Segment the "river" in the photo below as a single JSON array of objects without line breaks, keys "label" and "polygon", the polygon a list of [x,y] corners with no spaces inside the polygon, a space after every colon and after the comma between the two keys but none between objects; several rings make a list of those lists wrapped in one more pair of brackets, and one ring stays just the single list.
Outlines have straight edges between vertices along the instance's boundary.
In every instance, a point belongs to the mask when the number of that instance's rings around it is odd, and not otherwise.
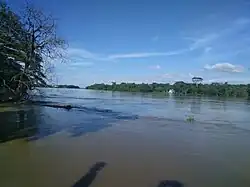
[{"label": "river", "polygon": [[245,100],[209,98],[164,96],[148,94],[95,91],[81,89],[77,90],[71,89],[42,89],[43,97],[37,97],[33,99],[54,103],[69,104],[73,106],[72,110],[59,109],[41,106],[21,106],[0,108],[0,187],[7,187],[119,187],[160,187],[167,186],[179,187],[183,186],[194,187],[250,187],[250,102]]}]

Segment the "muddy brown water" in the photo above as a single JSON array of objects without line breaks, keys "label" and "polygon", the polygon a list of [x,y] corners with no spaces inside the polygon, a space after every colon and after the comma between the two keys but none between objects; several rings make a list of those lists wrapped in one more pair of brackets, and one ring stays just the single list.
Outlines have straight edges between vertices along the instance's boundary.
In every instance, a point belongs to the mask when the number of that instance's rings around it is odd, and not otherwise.
[{"label": "muddy brown water", "polygon": [[[69,103],[77,107],[69,111],[62,109],[34,106],[22,106],[0,112],[1,125],[0,134],[1,139],[0,148],[0,187],[89,187],[110,187],[114,186],[125,187],[158,187],[162,181],[166,181],[173,186],[204,187],[250,187],[250,117],[250,109],[247,101],[231,100],[220,100],[204,98],[184,98],[154,97],[146,95],[123,95],[123,93],[97,92],[79,91],[53,91],[49,90],[47,96],[42,100],[64,103]],[[190,123],[186,121],[187,116],[191,116],[196,120]]]}]

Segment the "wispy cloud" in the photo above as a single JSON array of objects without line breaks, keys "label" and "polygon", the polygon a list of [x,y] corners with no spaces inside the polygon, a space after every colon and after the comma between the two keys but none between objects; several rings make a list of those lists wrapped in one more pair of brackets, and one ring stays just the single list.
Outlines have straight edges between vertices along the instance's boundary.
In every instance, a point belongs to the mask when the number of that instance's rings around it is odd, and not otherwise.
[{"label": "wispy cloud", "polygon": [[245,17],[241,17],[243,18],[239,18],[234,21],[235,24],[242,25],[246,25],[250,24],[250,19]]},{"label": "wispy cloud", "polygon": [[150,69],[154,69],[157,70],[161,69],[161,66],[159,65],[152,65],[154,66],[149,66]]},{"label": "wispy cloud", "polygon": [[232,21],[230,25],[227,27],[220,30],[215,31],[211,33],[204,33],[203,35],[194,37],[184,37],[184,39],[189,40],[192,42],[189,47],[189,50],[192,51],[198,49],[203,48],[205,52],[209,52],[212,48],[213,45],[219,42],[220,39],[224,39],[229,37],[232,35],[236,34],[242,30],[242,29],[246,29],[250,24],[250,18],[245,17],[241,17]]},{"label": "wispy cloud", "polygon": [[206,49],[207,45],[208,45],[219,37],[221,35],[214,33],[210,34],[209,34],[199,38],[192,38],[188,37],[188,39],[186,36],[186,39],[193,41],[191,45],[190,44],[189,48],[191,51],[196,49],[203,48],[205,47]]},{"label": "wispy cloud", "polygon": [[219,63],[212,65],[207,65],[209,64],[205,65],[205,67],[204,68],[208,70],[213,70],[217,71],[224,72],[239,73],[244,72],[244,67],[240,65],[234,65],[230,63]]},{"label": "wispy cloud", "polygon": [[93,53],[87,50],[83,49],[73,48],[69,48],[67,52],[67,56],[69,59],[77,61],[82,60],[82,61],[86,60],[101,61],[113,61],[121,59],[127,59],[132,58],[130,59],[137,58],[147,58],[151,57],[170,56],[179,55],[184,53],[188,51],[188,49],[176,50],[177,51],[159,52],[148,52],[134,53],[130,53],[112,54],[106,55]]},{"label": "wispy cloud", "polygon": [[[199,36],[185,37],[185,39],[191,40],[190,44],[183,48],[178,50],[168,51],[158,52],[160,51],[152,52],[133,52],[129,53],[107,54],[99,54],[91,52],[85,49],[80,48],[71,48],[67,51],[70,58],[77,58],[77,61],[81,60],[82,61],[86,60],[91,61],[109,61],[113,62],[124,59],[125,59],[148,58],[181,55],[185,53],[191,52],[195,50],[202,49],[205,56],[209,54],[212,56],[215,54],[210,54],[212,50],[216,52],[216,47],[223,44],[225,39],[238,32],[242,29],[247,27],[250,23],[250,19],[245,17],[241,17],[232,21],[230,25],[226,28],[209,33],[202,33],[204,34]],[[152,38],[152,41],[159,41],[159,36],[157,35]],[[230,50],[230,54],[232,54],[231,52]]]},{"label": "wispy cloud", "polygon": [[206,47],[204,50],[205,53],[209,53],[212,49],[212,47]]},{"label": "wispy cloud", "polygon": [[67,51],[67,56],[71,58],[72,57],[76,57],[84,59],[93,59],[97,57],[97,55],[86,50],[81,48],[82,49],[78,48],[69,48]]},{"label": "wispy cloud", "polygon": [[232,23],[229,27],[224,29],[220,31],[219,30],[220,35],[226,37],[233,34],[237,34],[240,31],[246,28],[250,25],[250,18],[245,17],[241,17],[239,18],[238,18],[232,21]]},{"label": "wispy cloud", "polygon": [[105,55],[97,54],[89,51],[83,48],[69,48],[67,51],[67,56],[70,60],[74,60],[75,59],[84,61],[85,60],[102,61],[111,61],[112,59],[107,58]]},{"label": "wispy cloud", "polygon": [[74,62],[69,65],[76,67],[82,66],[89,67],[95,64],[92,62],[83,62],[77,61],[79,62]]},{"label": "wispy cloud", "polygon": [[170,56],[182,54],[186,52],[187,50],[185,49],[183,50],[172,51],[166,52],[152,52],[136,53],[119,54],[117,54],[109,55],[108,58],[111,59],[118,59],[135,58],[146,58],[151,57],[166,56]]},{"label": "wispy cloud", "polygon": [[[90,59],[96,61],[113,61],[121,59],[144,58],[155,57],[180,55],[185,53],[199,49],[203,49],[204,53],[208,53],[212,50],[214,45],[216,45],[221,38],[226,38],[232,34],[236,33],[242,29],[247,27],[250,23],[250,19],[246,18],[242,17],[244,18],[239,18],[233,21],[232,22],[230,26],[221,30],[211,33],[205,33],[204,35],[193,37],[185,37],[183,38],[191,41],[191,43],[187,47],[179,50],[159,52],[134,52],[130,53],[110,54],[97,54],[89,51],[85,49],[71,48],[68,51],[69,56],[73,56],[76,57],[76,56],[83,59]],[[157,41],[159,40],[159,36],[157,35],[152,38],[152,41]]]}]

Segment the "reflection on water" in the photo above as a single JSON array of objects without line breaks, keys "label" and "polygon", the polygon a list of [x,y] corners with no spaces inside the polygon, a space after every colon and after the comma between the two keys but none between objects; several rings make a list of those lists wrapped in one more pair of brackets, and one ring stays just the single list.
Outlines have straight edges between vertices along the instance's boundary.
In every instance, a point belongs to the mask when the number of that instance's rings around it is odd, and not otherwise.
[{"label": "reflection on water", "polygon": [[[62,89],[58,92],[49,89],[46,96],[40,99],[46,102],[53,102],[73,105],[73,109],[68,110],[39,106],[21,106],[14,110],[8,110],[0,113],[1,124],[0,129],[0,177],[0,187],[53,187],[57,186],[64,187],[108,187],[112,186],[127,187],[163,187],[167,186],[180,187],[184,186],[199,187],[233,187],[237,186],[250,187],[249,175],[250,171],[250,120],[249,116],[250,110],[248,101],[234,100],[217,100],[212,98],[182,97],[161,97],[146,95],[124,93],[100,92],[80,90],[72,91]],[[196,121],[191,124],[185,122],[187,115],[193,115]]]},{"label": "reflection on water", "polygon": [[0,128],[0,142],[6,141],[18,138],[23,138],[32,136],[36,134],[38,129],[38,118],[40,118],[39,111],[35,111],[40,108],[37,108],[36,110],[32,107],[31,106],[28,110],[24,108],[22,108],[16,111],[12,111],[0,112],[1,125]]},{"label": "reflection on water", "polygon": [[201,102],[202,99],[199,97],[194,97],[193,99],[192,97],[191,106],[191,112],[194,114],[199,114],[201,110],[201,104],[202,100]]},{"label": "reflection on water", "polygon": [[111,110],[100,109],[96,108],[78,107],[74,108],[70,111],[65,110],[39,106],[25,106],[25,109],[21,107],[18,111],[0,112],[0,118],[3,123],[0,127],[0,142],[1,142],[18,138],[26,138],[30,141],[39,139],[63,131],[69,132],[69,136],[74,137],[80,136],[92,132],[96,132],[100,130],[111,126],[111,123],[120,120],[132,120],[137,119],[137,115],[131,115],[123,114],[119,112],[115,112]]}]

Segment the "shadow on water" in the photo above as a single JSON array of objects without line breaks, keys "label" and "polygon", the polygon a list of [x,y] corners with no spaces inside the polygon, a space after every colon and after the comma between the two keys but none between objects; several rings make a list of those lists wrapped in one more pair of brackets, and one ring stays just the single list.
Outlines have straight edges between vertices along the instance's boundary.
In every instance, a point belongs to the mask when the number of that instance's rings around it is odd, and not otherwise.
[{"label": "shadow on water", "polygon": [[93,108],[83,107],[76,107],[69,111],[68,110],[51,108],[42,106],[26,106],[26,108],[21,108],[14,111],[10,111],[0,112],[1,125],[0,128],[0,142],[4,142],[20,138],[26,138],[27,141],[31,141],[40,139],[59,132],[64,131],[68,133],[70,137],[76,137],[81,136],[87,133],[96,132],[101,130],[112,126],[111,124],[119,120],[134,120],[138,118],[136,115],[128,115],[110,110],[104,109]]},{"label": "shadow on water", "polygon": [[[107,163],[103,162],[98,162],[94,164],[85,175],[78,180],[72,187],[89,187],[94,181],[101,170],[103,170]],[[174,180],[162,180],[164,181],[160,181],[160,183],[156,186],[159,187],[184,187],[184,186],[181,182]]]},{"label": "shadow on water", "polygon": [[161,181],[157,187],[184,187],[184,186],[181,182],[174,180],[163,180],[165,181]]},{"label": "shadow on water", "polygon": [[190,109],[193,114],[200,114],[201,110],[201,99],[203,98],[199,97],[192,97],[191,100],[191,104]]},{"label": "shadow on water", "polygon": [[96,178],[98,174],[107,164],[108,163],[102,162],[98,162],[96,163],[95,163],[83,177],[75,183],[72,187],[89,187]]},{"label": "shadow on water", "polygon": [[[72,187],[89,187],[94,181],[99,173],[99,172],[108,164],[104,162],[98,162],[94,164],[85,175],[78,180]],[[160,183],[156,186],[159,187],[184,187],[184,186],[181,182],[174,180],[162,180],[164,181],[160,181]]]}]

